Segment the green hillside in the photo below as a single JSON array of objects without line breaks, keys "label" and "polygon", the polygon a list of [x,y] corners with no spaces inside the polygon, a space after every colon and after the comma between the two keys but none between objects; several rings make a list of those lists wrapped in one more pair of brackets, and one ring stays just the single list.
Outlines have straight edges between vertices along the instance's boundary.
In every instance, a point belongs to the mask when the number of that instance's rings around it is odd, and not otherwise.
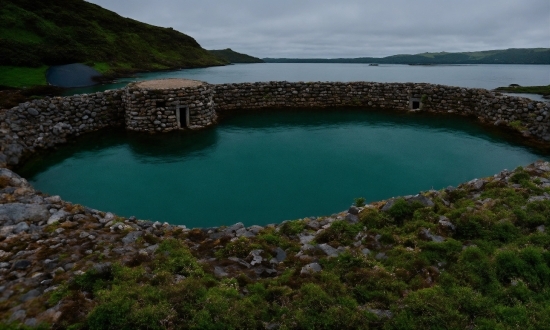
[{"label": "green hillside", "polygon": [[258,58],[248,55],[236,52],[229,48],[221,50],[209,50],[210,53],[222,59],[231,63],[264,63],[263,59]]},{"label": "green hillside", "polygon": [[[102,73],[124,73],[142,71],[222,65],[227,63],[205,50],[191,37],[170,28],[157,27],[126,18],[93,4],[80,0],[43,0],[39,1],[23,0],[1,0],[0,11],[0,85],[19,87],[45,83],[43,76],[46,66],[73,63],[84,63],[92,66]],[[16,79],[24,75],[24,80]]]},{"label": "green hillside", "polygon": [[445,52],[433,53],[424,53],[413,55],[395,55],[382,58],[365,57],[357,58],[335,58],[331,59],[311,58],[302,59],[292,58],[264,58],[264,62],[279,63],[364,63],[428,65],[437,64],[550,64],[550,48],[532,48],[530,49],[516,49],[494,50],[475,52],[449,53]]}]

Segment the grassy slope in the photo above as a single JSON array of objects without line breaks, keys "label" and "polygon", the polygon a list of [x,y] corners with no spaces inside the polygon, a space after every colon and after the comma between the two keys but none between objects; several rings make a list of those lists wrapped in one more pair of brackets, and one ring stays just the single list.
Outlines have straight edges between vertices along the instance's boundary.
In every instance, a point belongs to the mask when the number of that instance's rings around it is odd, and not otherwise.
[{"label": "grassy slope", "polygon": [[19,88],[38,85],[46,85],[46,80],[45,75],[48,67],[44,65],[39,67],[33,68],[26,67],[4,66],[0,66],[0,85],[14,87]]},{"label": "grassy slope", "polygon": [[[94,270],[65,283],[55,280],[58,290],[51,293],[44,309],[59,304],[63,314],[56,328],[62,329],[75,324],[71,329],[159,329],[166,328],[213,329],[262,329],[267,325],[279,324],[281,329],[473,329],[539,329],[547,328],[550,321],[550,201],[541,196],[550,191],[545,183],[550,175],[546,164],[531,166],[484,179],[484,185],[464,184],[457,188],[423,193],[436,203],[432,208],[399,200],[387,211],[378,210],[385,203],[376,203],[359,214],[360,222],[334,221],[331,226],[320,233],[310,227],[311,219],[286,222],[277,229],[266,228],[253,238],[204,240],[209,236],[199,229],[185,233],[178,229],[165,233],[166,240],[147,233],[136,242],[138,249],[151,244],[160,244],[155,256],[125,255],[125,264],[117,263],[110,272],[99,273]],[[227,257],[247,258],[251,250],[262,249],[269,260],[275,247],[286,249],[288,256],[283,263],[272,265],[283,273],[277,277],[254,280],[243,274],[221,279],[215,277],[207,259],[223,265],[231,264]],[[329,258],[319,249],[301,249],[297,234],[316,235],[312,245],[323,243],[346,250],[337,257]],[[319,274],[300,275],[301,267],[317,259],[323,269]],[[85,257],[92,262],[116,261],[98,253]],[[423,234],[427,228],[432,234],[445,236],[444,241],[433,241]],[[369,256],[360,251],[366,246],[373,252]],[[390,317],[375,317],[380,310]],[[48,230],[52,232],[59,227],[52,225]],[[442,219],[455,225],[446,225]]]},{"label": "grassy slope", "polygon": [[[24,68],[40,68],[44,66],[79,62],[89,64],[106,73],[140,71],[203,66],[222,65],[227,63],[204,50],[193,38],[172,29],[157,27],[119,16],[115,13],[81,0],[45,0],[41,1],[25,0],[3,0],[0,9],[0,77],[4,75],[15,67]],[[39,72],[30,70],[24,78],[13,80],[13,74],[9,81],[3,79],[0,84],[11,86],[25,86],[29,83],[41,82]]]},{"label": "grassy slope", "polygon": [[397,55],[381,58],[370,58],[372,57],[356,58],[322,59],[263,59],[267,62],[291,62],[306,63],[310,62],[317,63],[373,63],[396,64],[550,64],[550,49],[546,48],[535,48],[531,49],[516,49],[494,50],[479,52],[449,53],[444,52],[438,53],[425,53],[413,55]]},{"label": "grassy slope", "polygon": [[222,50],[209,50],[210,53],[218,57],[231,63],[264,63],[264,61],[258,58],[248,55],[236,52],[229,48]]}]

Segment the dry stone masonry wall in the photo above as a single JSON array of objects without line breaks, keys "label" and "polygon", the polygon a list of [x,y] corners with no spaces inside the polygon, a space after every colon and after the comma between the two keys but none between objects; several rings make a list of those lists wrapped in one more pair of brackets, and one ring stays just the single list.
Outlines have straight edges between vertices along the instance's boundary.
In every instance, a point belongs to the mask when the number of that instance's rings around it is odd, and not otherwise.
[{"label": "dry stone masonry wall", "polygon": [[8,110],[0,111],[0,166],[16,166],[24,154],[51,147],[57,144],[66,142],[67,138],[111,126],[124,126],[129,130],[141,132],[167,132],[178,129],[191,129],[207,127],[215,123],[218,114],[228,114],[240,109],[251,110],[273,108],[296,108],[359,107],[367,109],[410,110],[473,116],[484,122],[513,128],[525,136],[550,142],[549,107],[547,103],[534,101],[526,98],[510,96],[487,90],[418,83],[330,82],[284,82],[245,83],[212,85],[201,82],[198,86],[174,88],[144,88],[132,83],[123,89],[91,94],[65,97],[56,97],[30,101]]},{"label": "dry stone masonry wall", "polygon": [[133,131],[146,132],[156,131],[157,132],[168,132],[174,130],[188,128],[200,128],[212,125],[215,121],[216,115],[212,98],[212,90],[211,85],[205,84],[197,87],[186,87],[174,89],[146,89],[140,88],[135,85],[130,85],[126,90],[123,97],[126,110],[125,118],[126,128]]},{"label": "dry stone masonry wall", "polygon": [[65,97],[55,97],[29,101],[11,109],[0,113],[0,165],[17,165],[23,152],[32,152],[38,149],[50,148],[57,144],[67,142],[67,138],[94,131],[111,126],[119,126],[123,125],[124,108],[122,104],[122,90],[116,90],[97,93]]},{"label": "dry stone masonry wall", "polygon": [[268,82],[257,83],[222,84],[214,86],[214,100],[217,112],[221,114],[240,109],[290,108],[358,107],[377,109],[412,110],[445,113],[453,113],[477,117],[479,120],[497,125],[510,126],[528,136],[550,141],[549,118],[548,103],[534,101],[526,98],[510,96],[487,90],[418,83],[330,82]]}]

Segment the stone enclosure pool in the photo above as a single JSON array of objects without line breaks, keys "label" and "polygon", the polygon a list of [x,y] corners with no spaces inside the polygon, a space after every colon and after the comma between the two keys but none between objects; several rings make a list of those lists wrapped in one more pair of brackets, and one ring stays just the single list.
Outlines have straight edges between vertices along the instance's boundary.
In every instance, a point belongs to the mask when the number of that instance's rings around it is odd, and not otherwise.
[{"label": "stone enclosure pool", "polygon": [[[248,225],[333,213],[345,208],[357,197],[365,197],[370,201],[451,185],[534,161],[547,155],[544,150],[525,147],[510,137],[510,130],[536,141],[548,141],[548,106],[544,103],[483,90],[425,84],[343,83],[297,83],[279,82],[180,86],[174,81],[168,88],[131,85],[124,89],[92,94],[31,101],[2,114],[2,142],[0,162],[17,167],[37,188],[73,202],[129,216],[197,227],[226,225],[241,221]],[[76,136],[109,127],[115,129],[82,136],[77,142],[22,165],[26,155],[70,141]],[[485,128],[457,115],[472,117],[492,128]],[[215,128],[195,131],[216,124]],[[245,109],[247,114],[235,115]]]}]

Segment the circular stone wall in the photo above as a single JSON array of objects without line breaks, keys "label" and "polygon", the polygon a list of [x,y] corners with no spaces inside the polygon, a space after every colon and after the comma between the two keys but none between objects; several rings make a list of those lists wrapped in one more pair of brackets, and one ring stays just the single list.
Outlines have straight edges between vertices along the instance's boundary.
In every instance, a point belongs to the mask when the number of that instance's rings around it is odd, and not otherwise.
[{"label": "circular stone wall", "polygon": [[166,79],[149,81],[130,84],[126,89],[123,101],[125,105],[125,120],[127,129],[135,131],[148,131],[167,132],[180,129],[194,129],[206,127],[215,123],[216,117],[213,100],[213,91],[210,84],[200,81],[181,79]]}]

